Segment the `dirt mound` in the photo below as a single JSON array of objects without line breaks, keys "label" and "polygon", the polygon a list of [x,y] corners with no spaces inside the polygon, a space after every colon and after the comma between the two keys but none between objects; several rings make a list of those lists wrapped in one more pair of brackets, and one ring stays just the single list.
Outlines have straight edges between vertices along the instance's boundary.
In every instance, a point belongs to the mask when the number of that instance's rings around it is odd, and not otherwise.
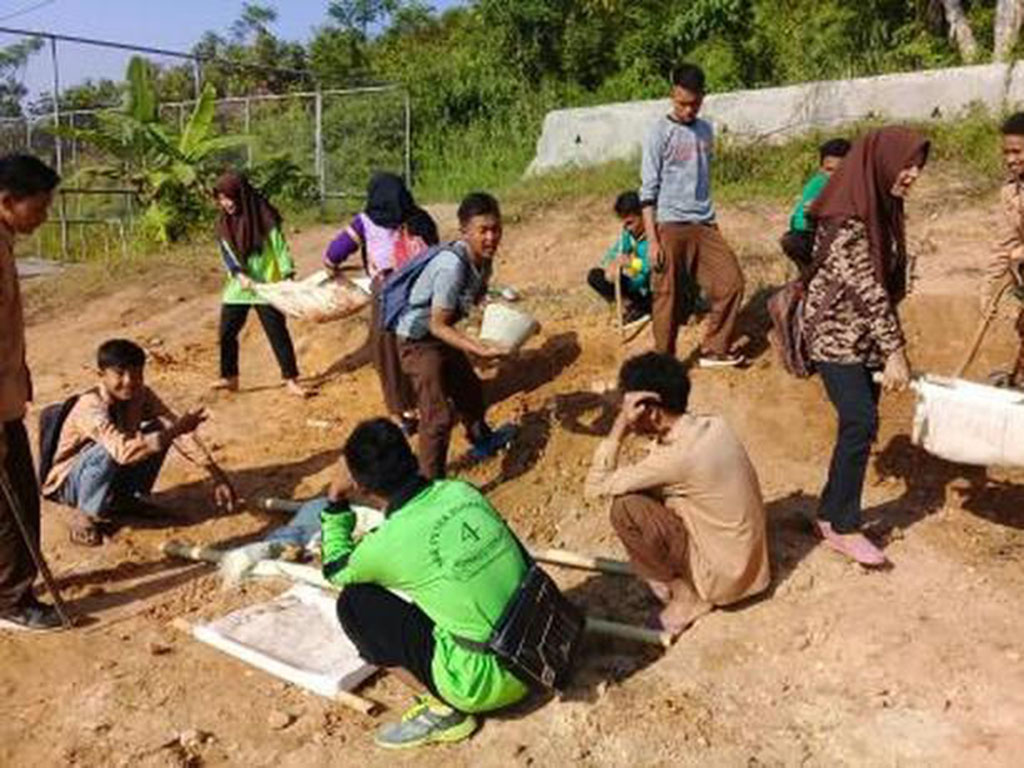
[{"label": "dirt mound", "polygon": [[[232,396],[207,392],[216,369],[217,298],[213,270],[197,276],[148,274],[94,301],[36,315],[29,341],[39,403],[50,402],[88,381],[94,347],[114,333],[140,339],[150,350],[149,382],[173,405],[207,404],[214,416],[205,432],[250,504],[239,514],[221,519],[207,514],[207,484],[187,463],[170,461],[158,489],[181,517],[160,529],[133,520],[99,551],[76,549],[66,542],[60,509],[46,505],[45,548],[75,610],[94,622],[74,633],[35,638],[0,634],[0,765],[159,766],[198,765],[299,766],[415,762],[419,765],[1015,765],[1024,746],[1024,622],[1017,608],[1024,556],[1024,475],[957,467],[919,453],[908,441],[911,396],[885,397],[880,435],[866,491],[869,515],[897,567],[889,573],[865,573],[817,547],[803,518],[813,511],[832,443],[834,419],[817,382],[788,379],[763,350],[760,301],[786,272],[769,234],[783,230],[785,210],[759,204],[722,211],[722,230],[742,255],[752,298],[745,326],[758,357],[748,371],[694,372],[694,409],[723,413],[741,434],[758,469],[769,507],[774,581],[767,597],[710,615],[663,655],[631,644],[590,639],[582,671],[567,699],[493,719],[466,745],[396,757],[379,753],[369,743],[372,722],[237,663],[181,635],[169,622],[217,615],[280,588],[261,584],[224,594],[209,568],[162,559],[158,543],[172,536],[213,543],[240,542],[282,522],[254,503],[265,495],[306,497],[322,490],[342,437],[358,421],[382,408],[367,352],[365,318],[321,326],[293,324],[303,373],[320,382],[318,397],[300,403],[279,390],[273,357],[254,319],[242,338],[242,393]],[[532,542],[621,557],[603,505],[582,500],[582,483],[595,443],[612,416],[602,392],[622,355],[608,311],[584,289],[583,274],[616,234],[604,200],[583,199],[509,226],[495,279],[519,287],[544,327],[516,363],[486,374],[493,421],[519,420],[522,435],[508,455],[461,473],[484,487],[521,535]],[[991,232],[993,200],[955,206],[935,183],[914,203],[909,227],[920,258],[918,291],[904,306],[914,363],[921,370],[949,372],[962,355],[977,318],[976,282]],[[627,580],[568,572],[557,575],[591,613],[640,622],[651,607],[643,588]],[[291,236],[300,264],[309,272],[333,232],[319,227]],[[1012,359],[1014,337],[1000,325],[974,368],[980,374]],[[397,711],[407,698],[398,682],[384,676],[365,691]],[[682,349],[694,347],[700,329],[689,328]],[[456,457],[467,447],[460,435],[452,451]]]}]

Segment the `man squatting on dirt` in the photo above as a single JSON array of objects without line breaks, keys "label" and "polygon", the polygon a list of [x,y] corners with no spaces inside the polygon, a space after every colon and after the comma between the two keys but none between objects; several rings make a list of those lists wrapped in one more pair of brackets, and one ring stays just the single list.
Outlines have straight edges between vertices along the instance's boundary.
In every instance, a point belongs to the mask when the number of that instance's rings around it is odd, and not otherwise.
[{"label": "man squatting on dirt", "polygon": [[[634,568],[664,605],[657,620],[665,630],[677,635],[715,606],[727,605],[764,591],[770,582],[765,513],[757,475],[743,446],[728,424],[718,416],[688,413],[690,382],[685,365],[672,356],[650,352],[626,361],[619,372],[619,389],[625,400],[609,434],[598,446],[585,484],[588,497],[612,496],[611,522],[628,553]],[[618,456],[624,440],[633,434],[654,440],[647,457],[633,465],[618,467]]]},{"label": "man squatting on dirt", "polygon": [[125,338],[105,341],[97,351],[98,384],[78,397],[61,427],[52,466],[43,484],[43,497],[72,507],[71,542],[85,546],[101,545],[101,524],[124,514],[146,514],[149,510],[144,498],[151,491],[171,445],[188,461],[207,470],[214,483],[213,498],[217,508],[232,512],[236,495],[225,474],[194,433],[208,416],[204,408],[189,410],[178,416],[144,383],[145,351]]},{"label": "man squatting on dirt", "polygon": [[61,628],[61,621],[54,608],[37,600],[33,592],[37,569],[15,517],[19,515],[38,549],[40,541],[40,500],[29,442],[23,421],[32,390],[26,359],[25,325],[14,252],[15,235],[32,233],[45,222],[55,189],[60,181],[58,174],[35,157],[24,155],[9,155],[0,159],[0,426],[0,471],[4,488],[0,492],[0,627],[33,631],[47,631]]},{"label": "man squatting on dirt", "polygon": [[[453,742],[469,737],[477,726],[473,714],[502,708],[521,700],[530,690],[492,654],[464,647],[459,638],[485,643],[528,572],[523,548],[486,498],[469,483],[453,480],[428,481],[417,470],[417,460],[399,426],[382,418],[360,423],[348,438],[329,495],[329,506],[321,513],[323,574],[331,583],[344,587],[337,606],[339,621],[366,661],[390,669],[418,693],[415,705],[396,723],[383,726],[376,735],[377,744],[386,748],[407,748],[431,742]],[[385,523],[355,544],[352,537],[357,517],[348,504],[354,498],[385,510]],[[396,596],[391,590],[399,590],[408,600]]]}]

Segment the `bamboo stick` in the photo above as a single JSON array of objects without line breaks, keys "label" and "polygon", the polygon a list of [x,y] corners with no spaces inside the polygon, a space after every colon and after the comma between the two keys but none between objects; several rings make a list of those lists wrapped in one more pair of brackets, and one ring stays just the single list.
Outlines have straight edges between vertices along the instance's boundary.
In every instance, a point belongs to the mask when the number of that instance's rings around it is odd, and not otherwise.
[{"label": "bamboo stick", "polygon": [[542,562],[569,567],[620,575],[635,575],[631,565],[627,562],[601,557],[593,557],[562,549],[545,549],[543,550],[530,550],[530,554],[533,559]]},{"label": "bamboo stick", "polygon": [[669,632],[638,626],[609,621],[588,616],[586,620],[585,629],[590,632],[618,638],[632,640],[660,646],[667,648],[673,644],[673,635]]}]

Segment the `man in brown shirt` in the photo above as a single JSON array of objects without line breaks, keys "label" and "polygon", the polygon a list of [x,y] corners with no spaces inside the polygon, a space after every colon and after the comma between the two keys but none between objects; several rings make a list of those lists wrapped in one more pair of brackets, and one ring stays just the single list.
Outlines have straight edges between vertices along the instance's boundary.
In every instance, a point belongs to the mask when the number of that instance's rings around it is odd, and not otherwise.
[{"label": "man in brown shirt", "polygon": [[144,498],[151,490],[171,445],[189,461],[206,469],[214,481],[214,501],[219,508],[232,510],[235,500],[234,492],[226,476],[194,433],[206,417],[204,409],[188,411],[177,417],[144,382],[145,352],[141,347],[126,339],[113,339],[102,343],[97,354],[99,385],[80,395],[62,425],[52,465],[43,484],[43,496],[75,509],[71,532],[72,542],[94,547],[102,542],[97,522],[123,511],[138,510]]},{"label": "man in brown shirt", "polygon": [[[999,308],[991,306],[991,302],[1009,280],[1013,282],[1011,286],[1019,300],[1024,298],[1024,188],[1024,113],[1015,113],[1004,122],[1002,128],[1002,151],[1009,178],[1000,190],[1000,205],[998,234],[992,250],[992,255],[986,271],[982,294],[983,311],[994,312]],[[1015,300],[1017,311],[1016,329],[1022,341],[1015,364],[1010,376],[1010,384],[1024,389],[1024,305]]]},{"label": "man in brown shirt", "polygon": [[30,234],[45,221],[59,177],[55,172],[35,157],[24,155],[8,155],[0,159],[0,426],[0,553],[0,627],[32,631],[48,631],[61,628],[61,622],[53,607],[37,600],[33,592],[36,568],[17,518],[38,548],[40,540],[40,505],[33,461],[23,420],[27,403],[31,398],[31,384],[26,359],[25,327],[14,253],[15,234]]},{"label": "man in brown shirt", "polygon": [[[624,395],[623,406],[608,437],[599,445],[586,481],[587,496],[612,496],[611,520],[630,557],[634,568],[665,606],[658,616],[663,628],[677,635],[715,606],[730,604],[765,590],[770,581],[765,514],[757,475],[741,443],[723,418],[686,413],[690,386],[685,366],[673,357],[651,352],[627,361],[620,372],[619,385]],[[631,466],[617,467],[621,443],[631,433],[655,438],[647,458]]]}]

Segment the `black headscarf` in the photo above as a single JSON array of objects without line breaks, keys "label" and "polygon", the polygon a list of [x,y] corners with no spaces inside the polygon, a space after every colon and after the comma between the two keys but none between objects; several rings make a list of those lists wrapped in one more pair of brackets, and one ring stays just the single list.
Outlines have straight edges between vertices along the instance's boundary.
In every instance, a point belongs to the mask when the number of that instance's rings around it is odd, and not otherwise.
[{"label": "black headscarf", "polygon": [[235,212],[231,214],[221,211],[216,227],[217,235],[230,245],[235,256],[244,263],[251,254],[261,251],[266,239],[272,230],[280,226],[282,217],[275,207],[258,191],[253,187],[245,176],[232,170],[221,175],[214,187],[215,192],[232,200],[235,204]]},{"label": "black headscarf", "polygon": [[392,173],[378,171],[370,180],[367,191],[366,215],[378,226],[390,229],[397,229],[408,220],[416,208],[414,199],[402,178]]}]

